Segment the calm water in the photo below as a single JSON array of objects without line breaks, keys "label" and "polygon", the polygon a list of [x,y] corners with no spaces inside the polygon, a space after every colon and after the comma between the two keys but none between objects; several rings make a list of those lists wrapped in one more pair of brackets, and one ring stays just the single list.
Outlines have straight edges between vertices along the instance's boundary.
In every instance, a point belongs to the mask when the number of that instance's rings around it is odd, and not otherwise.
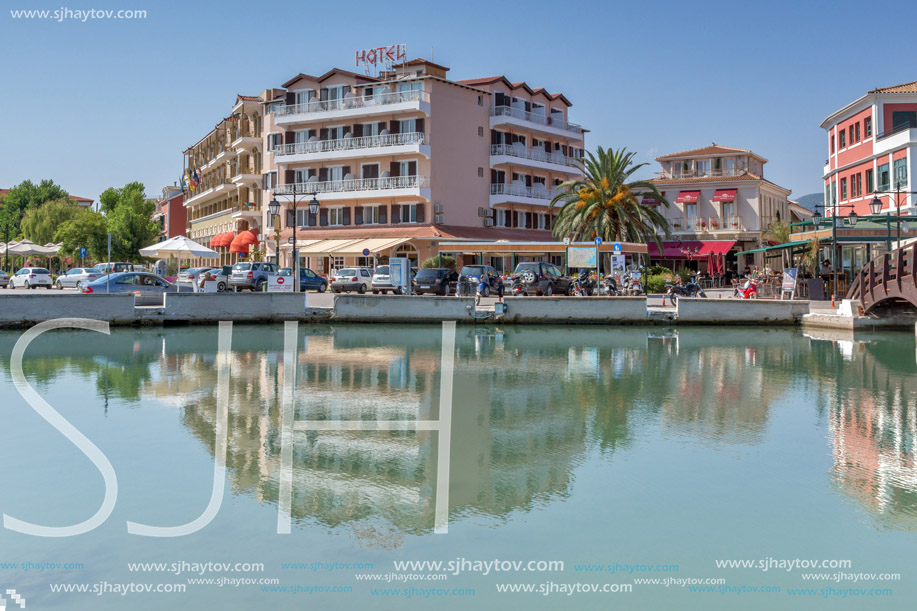
[{"label": "calm water", "polygon": [[[31,609],[283,608],[606,609],[912,608],[917,598],[914,563],[917,540],[917,384],[914,337],[906,333],[857,337],[807,335],[795,329],[457,328],[449,473],[448,534],[434,534],[438,432],[295,430],[292,439],[292,533],[277,534],[282,439],[283,327],[237,327],[233,332],[227,432],[226,491],[216,518],[199,532],[175,539],[128,535],[126,521],[166,527],[191,522],[203,512],[211,495],[217,428],[216,327],[112,331],[110,336],[84,331],[53,332],[35,340],[25,355],[24,373],[43,398],[102,450],[118,475],[117,503],[106,523],[89,533],[69,538],[39,538],[0,529],[0,585],[25,595]],[[435,420],[439,417],[442,331],[439,327],[373,326],[299,326],[295,420]],[[13,387],[9,357],[19,333],[0,333],[1,513],[38,524],[60,526],[82,522],[98,510],[105,490],[99,472],[83,454],[30,408]],[[456,560],[564,561],[563,571],[464,571],[445,580],[367,581],[357,575],[438,575],[441,571],[397,569],[392,561]],[[181,594],[53,593],[52,585],[101,583],[187,584]],[[497,593],[497,584],[548,584],[632,584],[630,593]],[[264,571],[204,572],[130,571],[128,563],[263,563]],[[848,568],[719,568],[716,560],[849,560]],[[188,584],[188,577],[274,579],[284,588],[349,587],[350,592],[271,592],[258,585]],[[635,579],[726,579],[716,592],[692,592],[688,586],[635,584]],[[804,580],[812,572],[901,574],[896,581]],[[385,595],[385,589],[464,590],[466,596]],[[80,563],[83,568],[22,568],[25,563]],[[857,596],[851,589],[891,588],[881,596]]]}]

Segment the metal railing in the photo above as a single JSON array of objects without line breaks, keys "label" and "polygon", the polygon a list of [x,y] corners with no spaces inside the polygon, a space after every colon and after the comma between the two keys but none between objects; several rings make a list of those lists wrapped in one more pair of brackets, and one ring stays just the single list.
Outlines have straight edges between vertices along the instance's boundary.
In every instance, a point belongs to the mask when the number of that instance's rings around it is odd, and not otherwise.
[{"label": "metal railing", "polygon": [[491,184],[490,195],[507,195],[550,200],[554,197],[555,192],[545,186],[540,187],[536,186],[530,187],[519,185],[503,183],[496,183]]},{"label": "metal railing", "polygon": [[663,171],[655,173],[655,178],[670,179],[709,177],[733,177],[745,175],[749,171],[745,168],[735,168],[733,169],[716,169],[703,171],[699,172],[695,170],[689,170]]},{"label": "metal railing", "polygon": [[736,216],[715,216],[713,217],[678,217],[667,220],[671,231],[676,232],[704,233],[711,232],[739,232],[746,231],[742,217]]},{"label": "metal railing", "polygon": [[527,121],[564,130],[573,132],[578,134],[582,132],[582,126],[548,115],[526,111],[522,109],[509,106],[493,106],[491,109],[491,116],[508,116]]},{"label": "metal railing", "polygon": [[504,155],[536,161],[561,165],[570,165],[571,158],[557,152],[548,153],[542,149],[527,149],[524,145],[518,144],[496,144],[491,146],[491,155]]},{"label": "metal railing", "polygon": [[420,144],[425,144],[425,134],[421,132],[409,132],[407,133],[389,134],[373,136],[354,137],[331,140],[317,140],[279,145],[272,148],[271,152],[278,156],[340,151],[381,147],[387,147]]},{"label": "metal railing", "polygon": [[328,193],[351,192],[417,188],[426,187],[429,180],[425,177],[414,175],[412,176],[382,177],[378,178],[351,179],[336,181],[311,181],[299,183],[290,183],[279,186],[277,192],[281,194],[291,194],[295,191],[300,194],[311,193]]},{"label": "metal railing", "polygon": [[273,112],[280,117],[300,114],[376,107],[376,106],[410,102],[429,101],[429,94],[419,90],[411,91],[379,93],[368,96],[346,95],[342,98],[330,100],[324,100],[314,99],[306,103],[294,105],[279,105]]},{"label": "metal railing", "polygon": [[876,136],[877,140],[886,138],[895,134],[906,130],[911,129],[917,128],[917,125],[912,124],[909,120],[907,122],[899,124],[884,132]]}]

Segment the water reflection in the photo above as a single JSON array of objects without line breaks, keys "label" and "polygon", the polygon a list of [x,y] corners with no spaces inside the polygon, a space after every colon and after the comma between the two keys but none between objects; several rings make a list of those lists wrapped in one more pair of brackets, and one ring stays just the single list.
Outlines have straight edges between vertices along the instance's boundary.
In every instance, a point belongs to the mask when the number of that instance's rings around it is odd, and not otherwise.
[{"label": "water reflection", "polygon": [[[774,412],[792,396],[808,396],[817,417],[827,426],[833,459],[831,478],[838,490],[878,524],[896,528],[917,528],[917,471],[915,467],[917,386],[912,342],[893,336],[855,342],[852,337],[758,329],[522,328],[458,328],[450,480],[450,520],[465,518],[498,526],[513,515],[565,499],[574,490],[576,469],[592,449],[613,461],[617,452],[658,435],[715,448],[764,443]],[[294,432],[293,521],[337,529],[372,520],[395,533],[429,533],[432,529],[438,435],[427,432],[299,432]],[[63,332],[39,338],[29,350],[24,371],[37,387],[47,386],[70,374],[92,380],[99,396],[124,406],[161,405],[177,407],[183,424],[211,454],[214,446],[216,328],[115,330],[110,337]],[[434,419],[438,418],[440,342],[439,327],[371,326],[328,327],[303,326],[297,364],[296,419]],[[283,328],[237,326],[234,333],[227,465],[233,491],[273,505],[278,501],[280,458],[280,390],[283,384]],[[0,334],[1,364],[8,378],[8,360],[16,335]]]}]

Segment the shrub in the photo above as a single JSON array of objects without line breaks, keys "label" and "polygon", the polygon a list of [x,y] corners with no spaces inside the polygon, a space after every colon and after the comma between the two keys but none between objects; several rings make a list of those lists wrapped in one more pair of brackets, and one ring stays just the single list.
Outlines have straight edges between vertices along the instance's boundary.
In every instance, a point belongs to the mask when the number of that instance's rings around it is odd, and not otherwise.
[{"label": "shrub", "polygon": [[437,255],[427,259],[422,262],[421,266],[423,269],[436,268],[440,268],[440,267],[454,270],[456,265],[456,261],[454,257],[445,255],[441,256]]},{"label": "shrub", "polygon": [[678,274],[682,281],[686,283],[690,281],[691,277],[694,273],[693,270],[688,269],[684,268],[679,270]]},{"label": "shrub", "polygon": [[649,275],[660,275],[668,273],[668,274],[672,274],[672,270],[663,266],[659,265],[653,265],[648,268],[647,273]]},{"label": "shrub", "polygon": [[646,294],[659,294],[665,292],[665,283],[669,278],[661,274],[653,274],[646,277]]}]

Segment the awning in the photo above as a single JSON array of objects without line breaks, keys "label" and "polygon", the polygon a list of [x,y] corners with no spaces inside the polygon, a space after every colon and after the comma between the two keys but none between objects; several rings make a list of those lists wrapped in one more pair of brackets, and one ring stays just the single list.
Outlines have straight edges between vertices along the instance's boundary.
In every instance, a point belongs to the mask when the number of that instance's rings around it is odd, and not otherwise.
[{"label": "awning", "polygon": [[716,189],[713,199],[713,202],[732,202],[735,200],[737,189]]},{"label": "awning", "polygon": [[319,240],[311,244],[299,247],[298,250],[300,255],[313,254],[336,254],[339,249],[345,248],[351,244],[360,241],[356,239],[327,239],[325,240]]},{"label": "awning", "polygon": [[242,231],[233,238],[230,245],[230,253],[239,253],[244,254],[250,251],[251,246],[257,247],[258,243],[258,239],[253,231]]},{"label": "awning", "polygon": [[211,241],[210,246],[218,248],[228,248],[231,244],[235,236],[234,232],[228,232],[217,234]]},{"label": "awning", "polygon": [[[663,242],[663,252],[660,254],[655,243],[651,242],[647,244],[648,254],[652,257],[670,259],[678,259],[697,258],[709,255],[723,255],[729,252],[731,248],[735,245],[735,241],[723,240],[719,241],[711,240],[706,241],[697,241]],[[691,249],[690,256],[686,255],[682,249]]]},{"label": "awning", "polygon": [[809,244],[810,240],[804,240],[802,241],[788,242],[786,243],[770,246],[738,252],[735,254],[740,255],[752,254],[760,252],[767,252],[804,246]]},{"label": "awning", "polygon": [[306,245],[299,243],[299,254],[325,254],[341,256],[363,256],[363,251],[367,250],[372,255],[392,248],[411,240],[413,238],[369,238],[371,239],[319,240]]},{"label": "awning", "polygon": [[675,203],[695,203],[699,200],[700,190],[694,191],[681,191],[678,196]]}]

